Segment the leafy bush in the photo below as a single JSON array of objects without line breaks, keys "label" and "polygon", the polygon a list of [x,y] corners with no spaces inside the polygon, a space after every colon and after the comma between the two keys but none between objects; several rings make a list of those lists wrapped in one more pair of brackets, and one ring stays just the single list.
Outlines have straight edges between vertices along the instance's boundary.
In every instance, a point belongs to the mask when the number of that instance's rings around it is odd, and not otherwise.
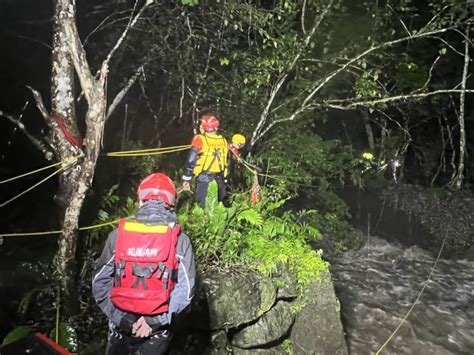
[{"label": "leafy bush", "polygon": [[[319,239],[319,230],[304,222],[305,217],[317,213],[312,210],[295,213],[288,211],[281,213],[281,208],[287,199],[275,198],[271,190],[263,188],[261,201],[252,206],[245,194],[234,194],[234,203],[229,208],[225,208],[217,199],[217,187],[216,183],[210,183],[205,209],[195,205],[189,214],[185,213],[180,213],[180,222],[189,233],[194,245],[196,255],[202,267],[218,266],[228,268],[239,266],[257,270],[267,275],[271,275],[281,263],[287,264],[297,277],[297,282],[301,285],[306,284],[310,279],[319,277],[320,271],[327,269],[328,265],[321,257],[320,253],[312,250],[306,241]],[[280,196],[277,190],[276,195]]]},{"label": "leafy bush", "polygon": [[[120,199],[117,192],[118,188],[118,185],[114,185],[105,191],[101,199],[98,214],[92,225],[95,225],[112,222],[122,217],[130,216],[134,215],[138,207],[138,204],[135,198],[129,197],[123,200]],[[88,245],[90,247],[94,247],[98,252],[102,248],[107,236],[117,225],[111,225],[102,228],[92,229],[89,234]]]}]

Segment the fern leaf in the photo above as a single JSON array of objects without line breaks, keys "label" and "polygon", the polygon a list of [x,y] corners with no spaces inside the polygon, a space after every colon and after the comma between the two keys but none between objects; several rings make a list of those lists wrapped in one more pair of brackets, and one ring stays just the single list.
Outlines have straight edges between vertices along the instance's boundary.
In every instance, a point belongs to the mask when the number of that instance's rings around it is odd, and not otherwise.
[{"label": "fern leaf", "polygon": [[263,224],[263,220],[262,216],[259,212],[254,209],[248,209],[241,211],[238,215],[238,220],[241,221],[243,220],[255,226],[262,226]]}]

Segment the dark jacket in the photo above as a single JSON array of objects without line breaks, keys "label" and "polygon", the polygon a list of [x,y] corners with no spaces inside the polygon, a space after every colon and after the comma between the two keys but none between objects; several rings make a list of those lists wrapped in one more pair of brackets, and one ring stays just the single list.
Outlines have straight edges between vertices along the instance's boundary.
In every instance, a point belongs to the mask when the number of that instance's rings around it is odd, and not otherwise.
[{"label": "dark jacket", "polygon": [[[107,241],[101,255],[96,263],[92,284],[92,289],[93,295],[99,307],[113,324],[123,330],[128,331],[140,315],[125,312],[117,308],[112,302],[109,296],[114,283],[115,267],[115,245],[118,233],[116,229],[109,234]],[[181,233],[178,238],[176,254],[179,263],[178,272],[178,279],[174,289],[171,293],[169,308],[168,312],[155,316],[145,316],[147,322],[152,328],[156,330],[171,323],[172,315],[180,312],[187,307],[190,303],[194,293],[195,279],[195,266],[193,252],[190,240],[185,233]],[[162,201],[149,200],[139,210],[136,217],[136,221],[150,225],[160,225],[173,223],[177,223],[177,218],[174,212],[169,211],[166,206]]]}]

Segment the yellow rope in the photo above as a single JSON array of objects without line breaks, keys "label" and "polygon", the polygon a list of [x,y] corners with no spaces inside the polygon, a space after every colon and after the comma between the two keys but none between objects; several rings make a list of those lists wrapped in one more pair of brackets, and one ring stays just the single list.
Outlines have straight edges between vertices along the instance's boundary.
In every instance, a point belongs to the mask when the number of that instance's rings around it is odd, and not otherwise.
[{"label": "yellow rope", "polygon": [[54,234],[58,234],[62,233],[62,230],[53,230],[55,231],[36,232],[15,233],[8,233],[0,234],[0,237],[5,237],[24,236],[36,236]]},{"label": "yellow rope", "polygon": [[[52,234],[59,234],[63,232],[63,230],[55,230],[53,231],[38,232],[16,233],[10,233],[0,234],[0,237],[5,237],[24,236],[38,236]],[[112,221],[94,225],[90,226],[82,227],[79,228],[80,231],[89,230],[99,228],[110,225],[118,223],[120,219],[119,219]]]},{"label": "yellow rope", "polygon": [[20,175],[4,180],[0,181],[0,184],[2,184],[19,179],[23,177],[31,175],[36,173],[56,166],[61,165],[67,162],[69,160],[66,160],[56,163],[37,169]]},{"label": "yellow rope", "polygon": [[182,145],[178,146],[165,147],[157,148],[137,150],[121,151],[110,152],[105,155],[112,157],[129,156],[140,156],[145,155],[162,154],[180,151],[188,149],[192,146],[190,145]]},{"label": "yellow rope", "polygon": [[17,199],[32,190],[48,180],[66,169],[72,165],[79,158],[75,158],[68,160],[68,162],[63,164],[63,166],[55,171],[54,172],[27,189],[21,192],[15,196],[4,202],[0,204],[0,208],[4,207],[5,206],[11,202]]},{"label": "yellow rope", "polygon": [[[286,179],[297,178],[303,178],[305,177],[293,176],[276,175],[272,175],[261,173],[259,173],[254,169],[250,166],[250,164],[233,153],[237,158],[239,162],[253,174],[258,176],[270,178],[271,179],[285,181]],[[300,186],[313,188],[317,188],[316,186],[289,181],[292,185],[293,184]]]},{"label": "yellow rope", "polygon": [[442,252],[444,248],[445,243],[447,239],[448,233],[451,224],[452,216],[446,229],[446,233],[434,264],[433,265],[427,279],[424,283],[418,295],[408,311],[402,319],[396,328],[392,333],[377,351],[374,355],[379,355],[381,352],[392,339],[396,334],[406,320],[409,316],[421,297],[430,280],[440,258]]},{"label": "yellow rope", "polygon": [[121,219],[116,219],[116,220],[109,222],[105,222],[103,223],[90,226],[82,227],[79,228],[80,231],[94,229],[99,228],[110,225],[118,223],[120,220]]},{"label": "yellow rope", "polygon": [[107,154],[107,156],[112,157],[134,157],[145,156],[158,155],[165,154],[182,151],[189,149],[190,148],[186,147],[184,148],[178,148],[170,150],[164,151],[151,152],[141,153],[133,153],[115,154],[111,155]]},{"label": "yellow rope", "polygon": [[118,151],[110,152],[107,154],[112,154],[133,153],[138,153],[150,151],[152,152],[157,151],[167,150],[171,149],[180,148],[189,148],[192,146],[190,145],[181,145],[177,146],[164,147],[145,149],[138,150]]}]

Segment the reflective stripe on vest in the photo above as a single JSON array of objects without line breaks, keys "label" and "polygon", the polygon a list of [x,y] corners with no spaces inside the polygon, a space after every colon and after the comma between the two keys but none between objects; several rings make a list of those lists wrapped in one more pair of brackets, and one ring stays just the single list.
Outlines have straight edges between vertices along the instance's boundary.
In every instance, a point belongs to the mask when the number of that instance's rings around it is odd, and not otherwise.
[{"label": "reflective stripe on vest", "polygon": [[227,163],[228,145],[226,139],[220,135],[205,135],[198,135],[201,139],[202,145],[202,149],[200,153],[193,172],[195,176],[199,175],[201,173],[223,173],[225,177],[227,174]]},{"label": "reflective stripe on vest", "polygon": [[166,233],[168,229],[168,225],[147,225],[140,223],[136,222],[126,221],[124,224],[124,230],[128,232],[149,233]]}]

